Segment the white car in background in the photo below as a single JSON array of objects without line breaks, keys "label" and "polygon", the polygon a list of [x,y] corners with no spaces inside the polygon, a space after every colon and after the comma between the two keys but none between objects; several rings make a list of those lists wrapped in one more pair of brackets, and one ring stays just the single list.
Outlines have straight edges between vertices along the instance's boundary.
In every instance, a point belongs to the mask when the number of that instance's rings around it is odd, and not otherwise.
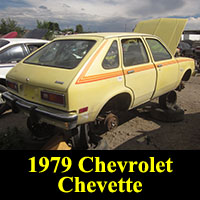
[{"label": "white car in background", "polygon": [[47,40],[23,38],[9,38],[11,39],[5,38],[0,38],[0,114],[2,114],[6,109],[4,102],[5,103],[1,97],[1,95],[5,90],[6,92],[6,75],[11,68],[15,66],[18,62],[31,53],[42,46],[48,42]]}]

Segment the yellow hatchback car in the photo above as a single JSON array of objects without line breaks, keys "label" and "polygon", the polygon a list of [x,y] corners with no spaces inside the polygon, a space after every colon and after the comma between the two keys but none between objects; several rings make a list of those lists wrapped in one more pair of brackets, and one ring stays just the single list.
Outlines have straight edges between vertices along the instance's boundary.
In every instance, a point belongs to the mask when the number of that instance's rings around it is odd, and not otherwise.
[{"label": "yellow hatchback car", "polygon": [[187,58],[175,58],[168,48],[158,37],[146,34],[128,33],[93,33],[88,34],[73,35],[62,38],[56,39],[26,58],[8,73],[7,78],[7,86],[9,91],[4,93],[3,97],[14,111],[22,111],[28,115],[28,125],[31,130],[41,124],[48,124],[68,130],[72,130],[72,134],[79,135],[79,142],[85,142],[87,135],[87,128],[84,124],[103,122],[110,131],[118,125],[117,112],[132,109],[153,99],[167,94],[176,89],[181,89],[182,81],[187,81],[193,73],[195,68],[193,59]]}]

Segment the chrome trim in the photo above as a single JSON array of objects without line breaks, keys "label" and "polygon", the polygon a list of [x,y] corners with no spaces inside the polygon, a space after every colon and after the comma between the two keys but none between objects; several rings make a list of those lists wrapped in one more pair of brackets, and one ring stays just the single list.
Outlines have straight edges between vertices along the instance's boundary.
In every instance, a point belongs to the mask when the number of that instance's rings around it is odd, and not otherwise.
[{"label": "chrome trim", "polygon": [[77,115],[75,112],[68,112],[59,110],[45,106],[38,104],[30,102],[19,97],[9,92],[4,92],[2,95],[3,99],[5,99],[7,104],[16,111],[21,111],[21,110],[31,116],[32,112],[34,112],[34,116],[36,116],[37,117],[39,121],[43,121],[48,120],[46,121],[51,121],[51,124],[60,124],[60,126],[64,127],[64,123],[68,122],[67,123],[69,124],[69,127],[65,129],[71,129],[76,127],[77,123],[78,116]]}]

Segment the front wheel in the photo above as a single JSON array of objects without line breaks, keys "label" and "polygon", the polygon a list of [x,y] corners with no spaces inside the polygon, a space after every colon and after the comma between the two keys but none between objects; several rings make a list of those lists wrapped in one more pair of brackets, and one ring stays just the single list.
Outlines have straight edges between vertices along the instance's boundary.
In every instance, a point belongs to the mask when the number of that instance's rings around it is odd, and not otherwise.
[{"label": "front wheel", "polygon": [[175,91],[170,91],[172,92],[169,92],[159,97],[159,104],[161,108],[168,109],[172,108],[176,105],[177,99],[177,95]]}]

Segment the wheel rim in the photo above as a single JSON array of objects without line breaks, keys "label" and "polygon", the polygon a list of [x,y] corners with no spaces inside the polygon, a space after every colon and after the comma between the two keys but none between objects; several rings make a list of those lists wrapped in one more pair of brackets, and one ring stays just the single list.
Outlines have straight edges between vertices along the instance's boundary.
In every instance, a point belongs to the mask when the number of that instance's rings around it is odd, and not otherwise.
[{"label": "wheel rim", "polygon": [[106,121],[107,130],[110,131],[118,127],[119,121],[117,116],[113,114],[109,114],[106,118],[105,122]]}]

